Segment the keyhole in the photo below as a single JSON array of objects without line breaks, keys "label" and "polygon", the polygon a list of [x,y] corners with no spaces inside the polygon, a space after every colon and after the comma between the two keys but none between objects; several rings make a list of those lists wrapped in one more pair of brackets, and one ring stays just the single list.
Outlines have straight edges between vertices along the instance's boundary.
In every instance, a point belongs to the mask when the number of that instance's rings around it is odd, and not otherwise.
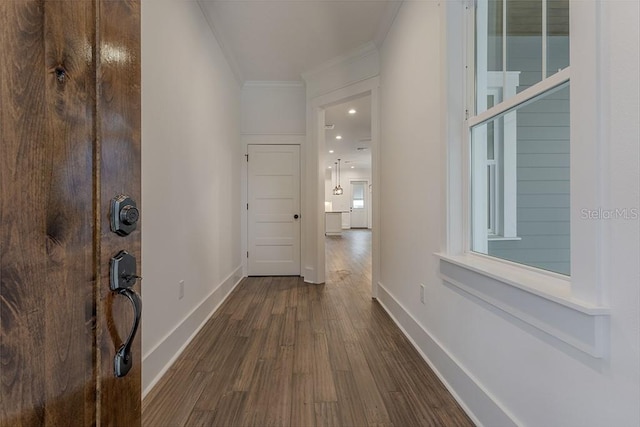
[{"label": "keyhole", "polygon": [[59,66],[60,67],[56,67],[54,71],[57,79],[59,83],[64,83],[66,79],[66,70],[63,68]]}]

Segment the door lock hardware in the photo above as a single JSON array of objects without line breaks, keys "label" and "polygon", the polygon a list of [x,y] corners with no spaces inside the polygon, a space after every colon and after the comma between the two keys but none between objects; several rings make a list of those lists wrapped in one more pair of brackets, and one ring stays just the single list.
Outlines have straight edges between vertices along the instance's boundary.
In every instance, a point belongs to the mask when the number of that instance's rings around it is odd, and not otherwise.
[{"label": "door lock hardware", "polygon": [[116,377],[124,377],[130,370],[133,364],[133,360],[131,356],[131,346],[139,325],[142,307],[141,300],[137,293],[131,289],[125,288],[118,291],[119,294],[125,296],[132,304],[134,311],[134,322],[126,340],[117,351],[114,360],[114,373]]},{"label": "door lock hardware", "polygon": [[133,364],[133,360],[131,356],[131,347],[139,326],[141,315],[142,304],[140,296],[131,288],[137,280],[142,278],[136,274],[136,258],[122,249],[118,254],[111,259],[110,272],[110,289],[125,297],[131,302],[134,312],[134,321],[128,336],[126,340],[116,352],[114,360],[114,373],[116,377],[123,377],[129,372]]},{"label": "door lock hardware", "polygon": [[111,200],[110,214],[111,230],[117,234],[122,236],[126,236],[135,230],[137,221],[139,220],[140,214],[135,201],[127,195],[119,195]]},{"label": "door lock hardware", "polygon": [[136,280],[143,278],[136,274],[136,259],[126,251],[122,250],[115,256],[111,260],[110,289],[113,291],[130,288],[136,283]]}]

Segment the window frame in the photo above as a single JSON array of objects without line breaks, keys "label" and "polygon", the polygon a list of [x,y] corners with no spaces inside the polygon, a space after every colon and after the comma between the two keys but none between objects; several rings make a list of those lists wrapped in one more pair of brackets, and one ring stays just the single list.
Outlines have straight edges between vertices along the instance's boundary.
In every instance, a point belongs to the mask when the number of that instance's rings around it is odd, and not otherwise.
[{"label": "window frame", "polygon": [[[593,358],[606,357],[610,310],[608,306],[607,289],[597,260],[606,256],[599,242],[603,227],[602,221],[588,221],[580,217],[581,209],[602,206],[603,195],[600,191],[600,181],[605,179],[603,164],[607,147],[601,142],[602,120],[600,114],[603,87],[599,84],[601,45],[599,33],[601,5],[599,0],[570,2],[570,66],[485,112],[472,117],[470,107],[475,105],[475,79],[469,71],[469,57],[474,54],[474,34],[475,4],[474,0],[459,0],[446,3],[443,9],[443,57],[442,72],[447,78],[441,93],[442,111],[447,111],[441,130],[445,140],[444,161],[448,166],[444,172],[446,195],[443,213],[446,223],[442,237],[442,250],[435,254],[440,260],[440,275],[443,285],[470,295],[472,300],[509,314],[506,318],[517,319],[516,325],[525,324],[551,337],[549,342],[570,352],[578,350]],[[571,197],[571,277],[485,255],[471,252],[471,176],[470,129],[569,80],[571,85],[570,111],[571,145],[570,175]],[[459,117],[453,113],[457,110],[462,112]]]},{"label": "window frame", "polygon": [[[466,223],[468,240],[465,245],[466,251],[504,261],[508,261],[486,254],[489,241],[501,240],[521,240],[517,235],[517,176],[516,163],[515,134],[513,139],[507,137],[507,133],[515,133],[517,124],[515,109],[533,102],[539,97],[552,92],[571,80],[571,65],[549,76],[547,68],[547,32],[542,31],[541,43],[542,59],[541,80],[518,94],[519,77],[520,71],[506,71],[507,24],[505,19],[508,0],[503,0],[503,17],[502,54],[503,71],[487,71],[485,75],[479,77],[476,71],[479,56],[484,61],[487,48],[478,44],[476,26],[479,14],[484,13],[478,8],[479,2],[474,1],[467,18],[467,30],[472,40],[468,45],[466,60],[467,79],[466,130],[466,145],[471,161],[467,179],[481,184],[471,188],[468,208],[471,220]],[[492,192],[488,184],[479,174],[485,174],[484,170],[473,171],[483,161],[471,152],[472,129],[502,117],[505,148],[504,159],[496,159],[497,177],[503,176],[502,183],[494,193],[495,199],[489,205],[486,219],[483,207],[472,211],[474,198],[481,199]],[[478,229],[472,225],[491,221],[492,215],[496,219],[494,228]],[[488,108],[485,98],[489,96],[500,97],[500,101]],[[541,0],[543,22],[541,26],[545,27],[547,0]],[[504,206],[500,210],[500,198],[503,194]],[[475,114],[477,108],[484,110],[478,114]],[[540,269],[544,273],[555,273]],[[522,264],[529,268],[538,268]],[[506,144],[510,140],[514,144]],[[479,66],[487,67],[484,63]]]},{"label": "window frame", "polygon": [[[516,154],[515,137],[517,126],[517,119],[515,114],[509,113],[502,116],[502,127],[494,127],[494,158],[492,163],[487,158],[487,166],[494,164],[494,176],[493,195],[491,181],[488,177],[488,191],[490,200],[488,208],[489,221],[492,225],[488,227],[486,241],[522,240],[517,235],[517,169],[513,167],[516,163]],[[487,81],[487,98],[492,95],[495,100],[499,99],[498,104],[503,100],[505,92],[508,97],[513,96],[519,83],[519,71],[515,72],[488,72]],[[502,141],[496,149],[495,140],[496,135],[501,136]],[[498,81],[502,82],[503,86],[498,86]]]}]

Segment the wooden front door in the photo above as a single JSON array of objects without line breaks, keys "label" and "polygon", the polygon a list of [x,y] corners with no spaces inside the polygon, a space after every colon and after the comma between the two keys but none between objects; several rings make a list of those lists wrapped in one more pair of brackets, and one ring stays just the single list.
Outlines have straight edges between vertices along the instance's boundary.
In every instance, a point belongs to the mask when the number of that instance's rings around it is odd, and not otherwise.
[{"label": "wooden front door", "polygon": [[128,236],[118,236],[110,230],[110,200],[123,193],[140,202],[140,13],[139,0],[1,0],[0,5],[0,389],[0,425],[140,425],[141,365],[139,333],[132,345],[132,370],[123,378],[114,377],[114,355],[129,333],[134,318],[131,302],[109,289],[110,260],[122,248],[140,260],[140,225]]}]

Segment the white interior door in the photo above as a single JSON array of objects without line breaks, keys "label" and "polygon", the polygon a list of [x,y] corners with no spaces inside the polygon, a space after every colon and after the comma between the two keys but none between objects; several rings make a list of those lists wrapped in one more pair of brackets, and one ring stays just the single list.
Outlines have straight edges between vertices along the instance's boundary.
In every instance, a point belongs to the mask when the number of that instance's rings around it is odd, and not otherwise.
[{"label": "white interior door", "polygon": [[300,275],[300,158],[298,145],[248,145],[248,274],[253,276],[286,275]]},{"label": "white interior door", "polygon": [[366,181],[351,181],[351,211],[350,220],[351,228],[368,228],[368,186]]}]

